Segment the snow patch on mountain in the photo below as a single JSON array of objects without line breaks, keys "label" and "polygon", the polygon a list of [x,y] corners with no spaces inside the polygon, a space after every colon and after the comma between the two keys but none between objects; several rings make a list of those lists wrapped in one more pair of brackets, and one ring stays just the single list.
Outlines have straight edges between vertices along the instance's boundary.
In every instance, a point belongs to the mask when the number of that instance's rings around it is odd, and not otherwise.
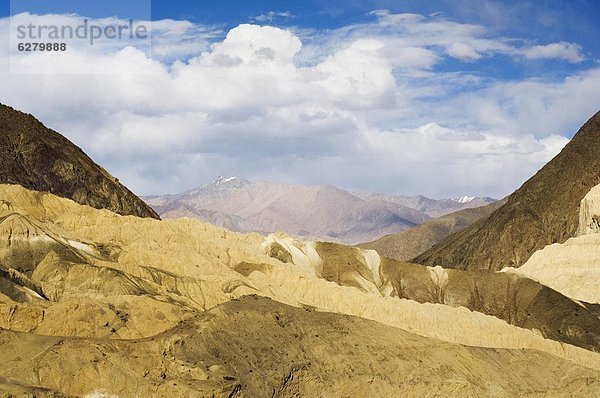
[{"label": "snow patch on mountain", "polygon": [[476,197],[472,196],[462,196],[461,198],[455,199],[453,200],[457,202],[457,203],[464,204],[472,202]]},{"label": "snow patch on mountain", "polygon": [[231,181],[238,179],[240,177],[234,176],[225,178],[224,176],[218,176],[216,180],[213,183],[213,184],[218,185],[224,184]]}]

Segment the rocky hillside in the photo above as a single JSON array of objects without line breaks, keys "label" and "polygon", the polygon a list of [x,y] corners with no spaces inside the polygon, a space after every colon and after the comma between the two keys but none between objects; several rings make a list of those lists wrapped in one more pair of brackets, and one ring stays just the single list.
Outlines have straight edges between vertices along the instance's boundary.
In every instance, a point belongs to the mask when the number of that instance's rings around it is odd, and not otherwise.
[{"label": "rocky hillside", "polygon": [[588,120],[561,152],[515,192],[509,196],[507,202],[492,214],[460,232],[454,234],[416,258],[415,261],[427,265],[439,265],[450,268],[499,270],[505,267],[518,267],[524,264],[534,252],[549,244],[562,243],[576,234],[579,222],[579,206],[581,201],[588,192],[600,182],[600,112]]},{"label": "rocky hillside", "polygon": [[563,244],[556,244],[550,245],[537,252],[522,266],[518,268],[506,268],[502,271],[527,276],[577,300],[591,303],[600,304],[600,185],[598,185],[585,196],[581,203],[578,236],[568,240]]},{"label": "rocky hillside", "polygon": [[452,234],[465,229],[480,219],[486,217],[502,205],[505,201],[499,201],[484,206],[473,208],[469,208],[439,217],[426,222],[399,233],[387,235],[375,241],[356,245],[361,248],[375,250],[381,255],[389,258],[404,261],[412,259],[429,249],[436,244],[442,241]]},{"label": "rocky hillside", "polygon": [[[75,396],[98,397],[276,397],[283,398],[321,396],[339,397],[358,396],[453,396],[472,397],[551,396],[555,397],[596,396],[600,393],[600,372],[536,350],[513,350],[464,346],[427,338],[396,328],[359,318],[292,307],[258,296],[247,296],[218,306],[150,339],[132,340],[85,339],[21,334],[1,330],[3,364],[0,375],[9,377],[0,379],[0,391],[12,396],[58,397]],[[36,380],[37,386],[30,384],[28,380]]]},{"label": "rocky hillside", "polygon": [[20,112],[10,107],[0,104],[0,183],[18,184],[30,189],[50,192],[59,196],[72,199],[79,203],[98,208],[105,208],[120,214],[159,218],[157,213],[106,171],[86,155],[83,151],[57,132],[47,128],[31,115]]},{"label": "rocky hillside", "polygon": [[559,396],[596,395],[600,390],[600,322],[593,306],[575,303],[571,298],[525,277],[503,273],[454,271],[398,262],[380,257],[376,252],[330,243],[304,242],[279,233],[269,236],[235,233],[191,219],[157,220],[120,216],[106,210],[96,210],[48,193],[34,192],[15,185],[0,185],[0,354],[5,365],[0,368],[0,392],[46,396],[81,396],[101,392],[120,396],[241,396],[396,395],[398,390],[419,396],[432,391],[445,396],[507,396],[535,394]]}]

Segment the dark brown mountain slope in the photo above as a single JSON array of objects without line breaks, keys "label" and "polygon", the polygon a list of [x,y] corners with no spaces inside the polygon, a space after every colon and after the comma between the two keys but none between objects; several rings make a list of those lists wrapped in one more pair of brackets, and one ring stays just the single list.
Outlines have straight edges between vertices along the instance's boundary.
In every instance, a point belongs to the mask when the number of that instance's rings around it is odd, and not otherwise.
[{"label": "dark brown mountain slope", "polygon": [[29,189],[40,191],[47,191],[59,196],[71,199],[81,204],[107,209],[123,215],[132,215],[143,217],[159,218],[156,212],[86,155],[83,151],[57,132],[47,128],[31,115],[20,112],[8,106],[0,104],[0,183],[18,184]]},{"label": "dark brown mountain slope", "polygon": [[509,196],[507,203],[494,212],[488,217],[477,222],[468,228],[451,236],[419,256],[413,261],[428,265],[438,265],[449,268],[498,270],[507,266],[518,267],[525,263],[534,252],[549,244],[565,241],[576,234],[578,226],[578,214],[580,201],[592,188],[600,183],[600,111],[586,123],[560,153],[515,192]]},{"label": "dark brown mountain slope", "polygon": [[499,201],[488,205],[475,208],[464,209],[450,214],[439,217],[396,234],[390,234],[372,242],[358,244],[358,248],[375,250],[381,255],[389,258],[403,261],[411,259],[431,248],[435,244],[443,240],[453,233],[463,230],[481,218],[488,216],[502,205],[505,201]]}]

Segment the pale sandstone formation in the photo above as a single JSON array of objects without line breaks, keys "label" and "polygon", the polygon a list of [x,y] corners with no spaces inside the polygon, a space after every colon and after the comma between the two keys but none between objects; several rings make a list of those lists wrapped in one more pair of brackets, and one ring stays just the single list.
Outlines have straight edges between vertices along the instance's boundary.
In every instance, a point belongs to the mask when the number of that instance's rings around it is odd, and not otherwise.
[{"label": "pale sandstone formation", "polygon": [[[239,387],[262,393],[275,384],[276,396],[292,396],[298,388],[304,396],[327,390],[337,397],[353,391],[386,396],[405,387],[408,394],[422,395],[428,382],[438,394],[507,396],[542,391],[559,396],[598,392],[600,354],[543,337],[534,331],[516,327],[500,319],[461,307],[424,303],[391,297],[397,290],[377,253],[343,246],[338,254],[326,250],[318,243],[298,241],[281,234],[268,236],[235,233],[189,219],[159,221],[115,214],[85,206],[49,194],[29,191],[19,186],[0,185],[0,231],[0,327],[12,330],[0,333],[0,349],[8,365],[0,368],[0,384],[5,390],[40,387],[80,396],[103,388],[120,396],[133,396],[133,391],[143,391],[148,396],[188,396],[192,390],[224,397]],[[315,344],[303,345],[303,364],[270,360],[272,347],[294,350],[302,333],[315,337]],[[240,318],[237,326],[223,326],[229,317],[254,308],[245,298],[249,295],[265,296],[278,302],[254,311],[252,318]],[[329,312],[329,320],[319,325],[313,320],[286,322],[273,314],[310,313],[312,309]],[[305,373],[301,387],[253,380],[266,372],[278,379]],[[426,274],[437,295],[449,281],[446,270],[431,267]],[[361,377],[345,383],[336,359],[348,360],[350,354]],[[239,369],[247,354],[262,351],[258,375],[247,376],[248,369]],[[398,355],[430,365],[394,365],[374,372],[371,368],[379,361],[394,362]],[[423,342],[417,357],[402,353],[411,337]],[[247,329],[254,323],[262,331],[253,344],[244,344]],[[210,331],[195,319],[207,310],[207,320],[216,319]],[[285,336],[270,326],[274,316],[280,328],[300,328]],[[337,358],[334,351],[325,349],[338,341],[345,356]],[[373,326],[340,315],[353,315],[379,322]],[[330,327],[339,322],[359,322],[342,330]],[[389,342],[369,351],[383,334]],[[186,349],[174,347],[169,340],[173,335]],[[358,256],[361,262],[345,264],[347,256]],[[431,356],[439,350],[449,353],[444,358]],[[527,365],[528,377],[514,361]],[[498,362],[494,369],[485,366],[492,359]],[[285,303],[305,310],[287,309]],[[373,327],[386,330],[370,334]],[[377,380],[370,388],[367,378]],[[503,385],[510,378],[511,389]],[[326,340],[317,338],[330,332]],[[335,262],[322,256],[335,256]],[[230,304],[240,298],[243,304]],[[44,337],[39,335],[80,337]]]},{"label": "pale sandstone formation", "polygon": [[571,298],[589,303],[600,303],[600,184],[589,192],[581,202],[580,215],[579,236],[568,240],[563,244],[557,244],[549,245],[533,254],[531,258],[520,268],[506,268],[502,271],[519,274],[533,279],[558,291]]},{"label": "pale sandstone formation", "polygon": [[591,190],[584,198],[581,202],[580,209],[580,213],[578,235],[586,235],[600,233],[600,184]]},{"label": "pale sandstone formation", "polygon": [[[600,351],[600,322],[593,308],[575,303],[572,299],[532,280],[521,276],[480,271],[468,271],[448,270],[438,267],[431,268],[415,264],[404,263],[377,256],[376,252],[363,250],[333,243],[299,241],[280,234],[270,236],[265,240],[266,252],[290,265],[282,276],[285,280],[283,288],[294,285],[296,297],[298,287],[303,285],[303,281],[292,281],[295,272],[302,272],[308,277],[307,284],[312,289],[318,281],[332,282],[341,287],[355,287],[359,292],[373,294],[377,297],[391,298],[394,306],[399,298],[426,304],[444,304],[443,309],[448,306],[467,309],[479,314],[491,315],[515,326],[532,330],[547,338],[571,344],[594,351]],[[251,271],[259,271],[259,275],[271,272],[271,278],[280,268],[251,266],[246,263],[242,269],[236,269],[252,278]],[[359,309],[363,303],[371,308],[378,305],[364,302],[368,299],[358,295],[357,300]],[[353,314],[374,319],[368,309]],[[333,296],[326,303],[311,304],[324,309],[330,301],[339,305]],[[354,301],[350,301],[350,312],[355,306]],[[324,287],[317,290],[323,296]],[[391,322],[388,315],[384,322]]]}]

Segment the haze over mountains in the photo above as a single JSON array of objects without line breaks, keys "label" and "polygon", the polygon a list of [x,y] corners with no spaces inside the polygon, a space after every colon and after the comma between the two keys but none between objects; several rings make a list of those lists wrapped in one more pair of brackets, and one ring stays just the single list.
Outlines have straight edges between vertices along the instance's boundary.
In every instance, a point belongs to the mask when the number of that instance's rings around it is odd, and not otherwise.
[{"label": "haze over mountains", "polygon": [[453,199],[434,200],[421,196],[400,196],[355,192],[349,192],[330,185],[318,186],[297,185],[266,182],[251,182],[239,177],[218,177],[214,182],[180,194],[146,197],[146,201],[164,218],[191,217],[236,231],[255,231],[263,233],[282,231],[301,238],[341,242],[351,244],[372,240],[387,234],[399,232],[423,223],[434,217],[466,208],[477,207],[495,201],[490,198],[468,197]]}]

